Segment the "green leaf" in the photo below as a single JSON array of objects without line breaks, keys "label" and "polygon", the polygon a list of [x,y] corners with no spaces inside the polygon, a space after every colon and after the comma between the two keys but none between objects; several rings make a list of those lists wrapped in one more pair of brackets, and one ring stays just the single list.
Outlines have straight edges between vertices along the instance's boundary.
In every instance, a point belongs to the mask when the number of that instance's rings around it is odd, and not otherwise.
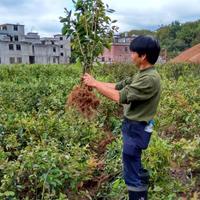
[{"label": "green leaf", "polygon": [[62,34],[65,35],[67,34],[69,30],[67,26],[65,26],[67,25],[63,26],[62,30]]},{"label": "green leaf", "polygon": [[67,18],[64,18],[60,17],[60,22],[63,23],[68,21]]},{"label": "green leaf", "polygon": [[118,20],[113,20],[112,23],[116,23],[117,21]]},{"label": "green leaf", "polygon": [[7,197],[11,196],[15,196],[15,193],[12,191],[8,191],[4,192],[4,195]]},{"label": "green leaf", "polygon": [[163,190],[160,186],[155,186],[154,189],[155,192],[159,192]]}]

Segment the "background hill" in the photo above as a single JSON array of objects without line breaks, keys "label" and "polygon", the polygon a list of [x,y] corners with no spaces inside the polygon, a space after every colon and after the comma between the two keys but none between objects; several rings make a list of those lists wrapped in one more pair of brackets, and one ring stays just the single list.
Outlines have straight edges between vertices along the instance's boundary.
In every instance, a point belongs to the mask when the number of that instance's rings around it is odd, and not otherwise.
[{"label": "background hill", "polygon": [[200,20],[199,20],[191,22],[183,23],[176,21],[175,21],[168,25],[163,25],[158,29],[154,31],[146,30],[132,30],[128,32],[128,35],[137,34],[135,35],[142,34],[147,34],[152,35],[158,38],[161,44],[162,48],[163,48],[167,49],[169,57],[171,58],[177,55],[184,50],[197,44],[200,43]]}]

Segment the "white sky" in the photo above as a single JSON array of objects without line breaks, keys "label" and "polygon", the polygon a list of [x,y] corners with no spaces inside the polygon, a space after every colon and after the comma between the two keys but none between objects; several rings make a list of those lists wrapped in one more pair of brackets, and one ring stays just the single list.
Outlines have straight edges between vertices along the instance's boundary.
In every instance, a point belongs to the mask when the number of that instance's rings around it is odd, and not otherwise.
[{"label": "white sky", "polygon": [[[116,11],[112,16],[112,19],[118,19],[117,25],[120,27],[119,32],[128,31],[134,29],[148,29],[153,30],[157,29],[160,25],[164,25],[169,24],[173,21],[177,20],[182,23],[189,21],[194,21],[200,19],[200,0],[102,0],[106,3],[113,9]],[[42,36],[51,36],[54,34],[60,33],[62,25],[59,21],[59,17],[64,15],[64,8],[72,9],[72,0],[0,0],[0,24],[9,23],[19,23],[25,25],[26,32],[31,32],[29,31],[38,32]]]}]

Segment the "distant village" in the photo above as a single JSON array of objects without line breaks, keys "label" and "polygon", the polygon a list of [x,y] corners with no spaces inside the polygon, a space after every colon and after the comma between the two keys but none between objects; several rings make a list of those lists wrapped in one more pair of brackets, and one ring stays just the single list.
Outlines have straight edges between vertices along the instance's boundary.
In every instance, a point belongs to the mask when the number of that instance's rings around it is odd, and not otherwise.
[{"label": "distant village", "polygon": [[[31,32],[25,33],[24,25],[16,24],[2,24],[0,27],[0,64],[56,64],[63,64],[70,63],[71,54],[71,50],[70,39],[60,34],[55,35],[52,37],[40,37],[39,33]],[[125,36],[115,35],[112,42],[111,49],[104,49],[103,54],[98,57],[98,61],[103,63],[126,62],[131,62],[131,59],[129,47],[130,43],[137,35],[128,36],[127,34],[123,35]],[[166,50],[162,49],[160,56],[157,63],[165,63],[167,60],[167,54]],[[176,61],[176,59],[173,60]]]},{"label": "distant village", "polygon": [[55,35],[51,37],[40,38],[40,34],[39,36],[38,33],[30,32],[25,35],[24,25],[16,24],[2,24],[0,27],[0,64],[17,64],[21,63],[26,64],[60,64],[69,63],[71,54],[70,41],[67,37],[60,34]]}]

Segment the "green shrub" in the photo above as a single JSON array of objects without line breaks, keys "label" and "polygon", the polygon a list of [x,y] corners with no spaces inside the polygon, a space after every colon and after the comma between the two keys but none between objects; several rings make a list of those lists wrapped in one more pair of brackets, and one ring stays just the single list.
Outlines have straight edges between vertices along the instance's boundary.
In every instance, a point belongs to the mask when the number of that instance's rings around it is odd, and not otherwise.
[{"label": "green shrub", "polygon": [[[121,135],[122,107],[97,94],[101,102],[97,112],[97,117],[91,120],[86,119],[75,110],[65,107],[66,99],[73,86],[79,83],[81,71],[77,65],[70,66],[58,65],[15,65],[10,66],[1,66],[0,71],[0,178],[0,199],[72,199],[79,198],[77,194],[92,199],[127,199],[127,191],[122,176],[121,150],[122,144]],[[155,130],[149,147],[144,153],[143,159],[145,166],[151,171],[150,194],[150,199],[157,200],[171,200],[178,199],[181,193],[187,193],[188,199],[192,196],[191,191],[195,191],[198,186],[200,161],[200,147],[199,137],[200,127],[199,114],[200,108],[199,65],[179,64],[181,65],[166,64],[157,66],[162,78],[162,93],[161,100],[156,118]],[[133,76],[137,71],[133,65],[121,64],[105,65],[94,69],[94,73],[98,80],[116,82],[128,76]],[[101,184],[94,197],[84,183],[89,183],[95,180],[99,175],[109,175],[108,181]],[[99,145],[109,132],[114,134],[115,140],[111,142],[100,155]],[[185,174],[184,181],[177,176],[170,173],[177,168]],[[103,168],[94,168],[99,161],[103,163]]]}]

